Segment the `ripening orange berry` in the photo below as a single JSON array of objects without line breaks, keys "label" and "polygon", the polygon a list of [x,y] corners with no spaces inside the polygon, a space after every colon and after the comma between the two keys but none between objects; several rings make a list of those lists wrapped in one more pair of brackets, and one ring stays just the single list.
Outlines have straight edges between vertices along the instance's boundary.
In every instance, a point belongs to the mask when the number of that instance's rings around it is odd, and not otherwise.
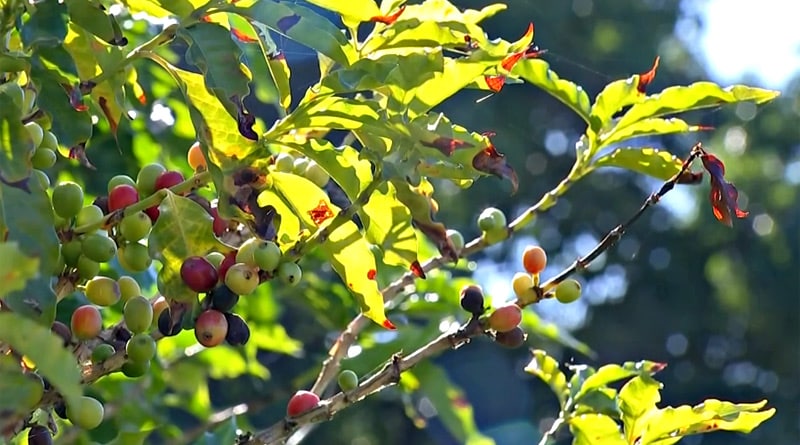
[{"label": "ripening orange berry", "polygon": [[188,151],[187,155],[187,159],[188,163],[193,170],[207,170],[207,162],[205,157],[203,153],[199,142],[195,142]]},{"label": "ripening orange berry", "polygon": [[547,257],[545,251],[539,246],[530,246],[525,249],[522,258],[523,266],[528,273],[533,274],[538,274],[545,268],[547,261]]}]

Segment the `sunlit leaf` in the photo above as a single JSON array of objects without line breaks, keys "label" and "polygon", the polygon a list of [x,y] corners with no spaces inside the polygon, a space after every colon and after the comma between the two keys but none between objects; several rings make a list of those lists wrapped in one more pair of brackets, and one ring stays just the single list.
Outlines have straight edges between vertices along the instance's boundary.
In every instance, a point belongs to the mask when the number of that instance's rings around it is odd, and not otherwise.
[{"label": "sunlit leaf", "polygon": [[637,362],[626,362],[621,365],[615,364],[604,365],[598,369],[584,381],[574,398],[576,401],[591,391],[617,381],[641,374],[653,374],[660,371],[666,367],[666,364],[657,362],[647,361],[641,361]]},{"label": "sunlit leaf", "polygon": [[648,118],[622,128],[615,126],[608,131],[598,135],[598,148],[612,145],[632,138],[650,136],[660,136],[669,134],[693,132],[708,130],[713,128],[697,125],[691,125],[681,119],[675,118]]},{"label": "sunlit leaf", "polygon": [[367,241],[382,248],[384,264],[395,265],[407,268],[417,259],[418,246],[416,233],[412,225],[412,216],[408,208],[397,199],[394,186],[390,183],[385,183],[372,194],[368,203],[363,206],[359,214],[364,225]]},{"label": "sunlit leaf", "polygon": [[607,154],[600,156],[594,163],[595,168],[608,167],[618,167],[623,168],[664,180],[670,179],[680,171],[682,164],[682,160],[668,152],[654,148],[637,148],[629,147],[627,148],[618,148]]},{"label": "sunlit leaf", "polygon": [[512,73],[520,77],[526,81],[540,88],[557,99],[562,102],[575,112],[588,123],[591,110],[591,105],[590,100],[586,92],[581,87],[570,81],[561,78],[553,71],[549,67],[548,63],[539,59],[525,59],[518,62],[513,68]]},{"label": "sunlit leaf", "polygon": [[574,435],[572,445],[594,445],[598,444],[607,445],[629,445],[625,440],[618,424],[610,417],[600,414],[585,414],[578,416],[572,417],[569,421],[570,432]]},{"label": "sunlit leaf", "polygon": [[38,276],[39,272],[39,259],[26,256],[21,250],[17,242],[8,242],[0,244],[0,299],[12,292],[24,289],[28,281]]},{"label": "sunlit leaf", "polygon": [[620,389],[618,400],[621,416],[624,426],[625,435],[629,443],[633,443],[636,438],[640,437],[647,425],[647,421],[643,416],[650,411],[656,409],[656,404],[661,400],[660,391],[662,384],[646,374],[632,378]]},{"label": "sunlit leaf", "polygon": [[71,23],[85,29],[104,42],[115,45],[125,42],[124,37],[116,31],[112,23],[116,20],[113,15],[107,14],[101,6],[88,0],[72,0],[66,3],[68,10]]},{"label": "sunlit leaf", "polygon": [[437,249],[443,257],[455,261],[459,256],[447,235],[445,226],[434,219],[436,205],[432,198],[433,186],[425,179],[420,180],[419,185],[414,186],[405,180],[398,178],[391,181],[395,187],[397,199],[405,205],[411,213],[415,225],[420,230],[436,245]]},{"label": "sunlit leaf", "polygon": [[360,22],[367,22],[373,17],[381,15],[381,12],[374,0],[353,0],[344,2],[337,0],[308,0],[308,2],[339,14],[346,20]]},{"label": "sunlit leaf", "polygon": [[192,15],[197,9],[206,4],[210,3],[210,0],[126,0],[125,3],[132,12],[144,12],[155,17],[166,17],[171,13],[176,15],[181,18],[186,18]]},{"label": "sunlit leaf", "polygon": [[526,366],[524,371],[536,376],[549,386],[556,396],[562,408],[564,407],[568,390],[566,377],[560,369],[557,361],[542,350],[532,350],[533,358]]}]

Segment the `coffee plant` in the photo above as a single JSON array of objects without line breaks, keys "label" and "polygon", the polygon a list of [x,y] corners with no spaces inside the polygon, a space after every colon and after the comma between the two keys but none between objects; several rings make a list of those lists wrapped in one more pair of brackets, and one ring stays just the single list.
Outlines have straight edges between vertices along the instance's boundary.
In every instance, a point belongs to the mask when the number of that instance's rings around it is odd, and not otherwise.
[{"label": "coffee plant", "polygon": [[[722,430],[749,432],[774,414],[765,402],[737,403],[708,399],[693,406],[660,406],[661,385],[655,377],[667,364],[644,360],[597,367],[560,363],[536,344],[543,338],[589,353],[588,347],[525,308],[551,298],[565,305],[582,297],[577,276],[630,229],[638,218],[674,187],[695,186],[710,178],[710,210],[726,226],[748,215],[737,203],[737,189],[724,178],[724,163],[702,144],[659,150],[635,143],[642,136],[709,131],[675,116],[684,112],[746,101],[764,104],[778,93],[742,85],[723,87],[706,81],[649,91],[659,65],[606,85],[595,98],[551,69],[534,41],[533,24],[512,42],[486,35],[480,23],[507,8],[502,3],[466,11],[444,0],[407,4],[402,0],[307,1],[137,0],[0,1],[0,235],[0,437],[12,443],[176,443],[277,444],[311,424],[333,420],[338,412],[389,386],[429,393],[446,426],[461,443],[487,440],[475,427],[469,404],[428,359],[482,336],[508,348],[533,347],[527,371],[549,385],[561,409],[543,437],[530,437],[530,443],[551,444],[562,427],[570,432],[573,444],[672,444],[685,436]],[[466,88],[503,95],[523,83],[550,93],[585,122],[585,131],[575,145],[575,165],[551,191],[514,218],[488,207],[475,222],[482,235],[470,241],[438,219],[434,185],[449,182],[465,190],[476,181],[508,181],[512,193],[522,184],[490,134],[464,128],[436,110],[439,104]],[[498,303],[465,277],[470,257],[532,225],[582,178],[608,167],[623,168],[664,181],[630,218],[611,230],[601,243],[558,274],[544,274],[549,252],[538,246],[527,247],[511,283],[517,300]],[[322,320],[353,320],[324,327],[339,332],[320,366],[271,390],[285,409],[272,417],[272,427],[251,422],[246,412],[266,403],[257,399],[217,413],[209,400],[206,378],[269,377],[262,353],[299,354],[303,348],[276,314],[286,305],[302,306]],[[185,159],[145,163],[134,176],[114,171],[104,190],[92,191],[81,180],[104,172],[95,148],[130,131],[147,132],[141,117],[154,102],[175,110],[174,128],[196,141],[184,146]],[[318,53],[320,77],[301,97],[292,97],[291,68],[276,39],[296,41]],[[267,123],[249,109],[255,94],[276,106],[283,117]],[[169,415],[177,409],[196,420],[197,428],[175,426]],[[83,176],[66,175],[62,165],[78,166]],[[375,341],[375,335],[392,331],[390,340]],[[344,30],[328,18],[339,17]],[[357,344],[362,354],[347,353]],[[119,156],[134,157],[120,147]]]}]

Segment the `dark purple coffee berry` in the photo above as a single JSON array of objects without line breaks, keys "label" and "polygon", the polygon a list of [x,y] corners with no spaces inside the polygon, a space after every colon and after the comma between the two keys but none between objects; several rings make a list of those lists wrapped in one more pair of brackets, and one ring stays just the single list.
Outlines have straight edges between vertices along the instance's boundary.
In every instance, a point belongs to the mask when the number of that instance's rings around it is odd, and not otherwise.
[{"label": "dark purple coffee berry", "polygon": [[56,415],[62,419],[67,419],[66,406],[66,405],[63,400],[61,400],[54,405],[53,410],[54,411]]},{"label": "dark purple coffee berry", "polygon": [[212,290],[218,281],[218,272],[214,267],[205,257],[199,256],[193,256],[185,259],[180,269],[180,275],[187,286],[195,292],[208,292]]},{"label": "dark purple coffee berry", "polygon": [[30,428],[28,435],[28,445],[52,445],[53,443],[52,437],[51,433],[47,427],[40,425],[35,425]]},{"label": "dark purple coffee berry", "polygon": [[485,311],[484,304],[484,298],[482,289],[476,285],[469,285],[462,288],[460,295],[460,303],[462,308],[466,311],[474,315],[480,315]]},{"label": "dark purple coffee berry", "polygon": [[55,321],[51,327],[51,331],[55,334],[62,338],[65,347],[70,345],[72,336],[70,329],[67,325],[59,321]]},{"label": "dark purple coffee berry", "polygon": [[518,327],[506,332],[497,332],[495,336],[496,342],[501,345],[510,348],[517,348],[523,345],[527,337],[526,333],[519,327]]},{"label": "dark purple coffee berry", "polygon": [[167,306],[160,314],[158,320],[158,329],[160,333],[166,337],[174,336],[180,333],[182,326],[180,322],[177,323],[173,322],[170,309]]},{"label": "dark purple coffee berry", "polygon": [[239,299],[239,295],[231,291],[229,287],[223,284],[217,287],[210,292],[208,296],[211,302],[211,307],[221,312],[228,312],[235,306]]},{"label": "dark purple coffee berry", "polygon": [[250,330],[245,321],[236,314],[226,313],[225,317],[228,323],[228,330],[225,339],[230,345],[235,346],[246,344],[250,336]]},{"label": "dark purple coffee berry", "polygon": [[108,196],[98,196],[93,202],[92,204],[96,206],[102,210],[103,215],[107,215],[109,213],[108,200],[109,200]]}]

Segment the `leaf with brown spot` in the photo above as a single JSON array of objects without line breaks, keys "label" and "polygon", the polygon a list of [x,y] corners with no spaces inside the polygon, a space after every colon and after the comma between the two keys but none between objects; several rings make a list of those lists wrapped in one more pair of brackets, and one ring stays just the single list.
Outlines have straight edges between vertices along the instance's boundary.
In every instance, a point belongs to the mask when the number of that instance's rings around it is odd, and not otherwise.
[{"label": "leaf with brown spot", "polygon": [[447,156],[451,156],[455,150],[462,148],[468,148],[473,146],[473,145],[465,141],[442,136],[435,139],[429,142],[425,141],[421,141],[421,144],[425,146],[437,149]]},{"label": "leaf with brown spot", "polygon": [[480,152],[473,158],[472,165],[477,170],[494,175],[501,178],[510,180],[512,187],[512,194],[516,193],[518,189],[518,178],[516,173],[513,169],[507,162],[504,155],[498,152],[493,144],[490,143],[484,150]]},{"label": "leaf with brown spot", "polygon": [[325,200],[320,200],[318,205],[313,209],[308,212],[310,216],[314,223],[318,226],[324,221],[334,217],[334,213],[333,212]]},{"label": "leaf with brown spot", "polygon": [[405,11],[406,7],[404,4],[397,12],[389,15],[381,15],[370,18],[371,22],[381,23],[386,25],[390,25],[394,23],[402,14]]}]

